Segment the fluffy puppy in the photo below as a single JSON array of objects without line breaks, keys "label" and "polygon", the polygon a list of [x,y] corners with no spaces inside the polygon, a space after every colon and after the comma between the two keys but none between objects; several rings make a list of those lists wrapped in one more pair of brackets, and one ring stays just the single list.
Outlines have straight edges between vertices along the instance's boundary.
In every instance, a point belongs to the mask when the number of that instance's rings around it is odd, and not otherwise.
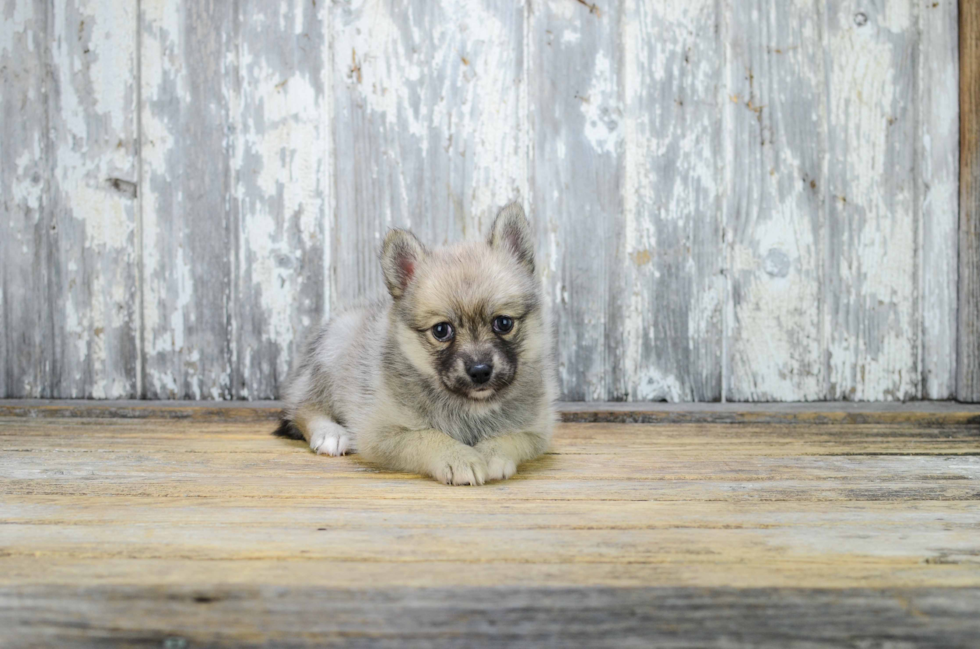
[{"label": "fluffy puppy", "polygon": [[550,326],[534,270],[533,240],[522,207],[512,203],[498,213],[486,243],[464,243],[428,250],[409,231],[390,230],[381,249],[381,265],[390,297],[365,308],[348,310],[331,319],[312,339],[283,392],[287,408],[276,435],[307,440],[317,454],[340,455],[357,450],[365,459],[394,470],[419,473],[451,485],[478,485],[511,477],[520,463],[538,456],[548,448],[555,418],[556,384]]}]

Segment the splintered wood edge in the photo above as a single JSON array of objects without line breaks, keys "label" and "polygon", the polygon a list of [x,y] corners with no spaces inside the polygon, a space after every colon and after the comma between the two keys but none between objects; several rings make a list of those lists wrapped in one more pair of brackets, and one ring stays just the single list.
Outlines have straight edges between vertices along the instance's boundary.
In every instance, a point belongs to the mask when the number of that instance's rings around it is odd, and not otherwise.
[{"label": "splintered wood edge", "polygon": [[[891,424],[942,425],[980,425],[980,405],[950,402],[872,403],[692,403],[678,404],[656,403],[560,403],[558,409],[561,421],[583,423],[637,423],[641,424],[680,423]],[[0,417],[66,418],[181,419],[216,421],[275,421],[282,415],[282,403],[275,401],[237,402],[151,401],[28,400],[0,400]]]}]

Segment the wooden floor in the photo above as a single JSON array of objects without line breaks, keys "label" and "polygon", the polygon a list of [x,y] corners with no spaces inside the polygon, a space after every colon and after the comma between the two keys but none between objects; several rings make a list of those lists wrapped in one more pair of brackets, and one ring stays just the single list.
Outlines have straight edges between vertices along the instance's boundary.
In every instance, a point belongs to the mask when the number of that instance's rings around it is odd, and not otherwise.
[{"label": "wooden floor", "polygon": [[911,418],[880,423],[655,424],[562,423],[550,455],[523,467],[515,479],[482,487],[447,487],[419,477],[382,472],[353,458],[317,457],[300,443],[273,438],[271,422],[242,420],[32,418],[0,418],[0,646],[283,646],[824,647],[980,647],[980,430],[976,418]]}]

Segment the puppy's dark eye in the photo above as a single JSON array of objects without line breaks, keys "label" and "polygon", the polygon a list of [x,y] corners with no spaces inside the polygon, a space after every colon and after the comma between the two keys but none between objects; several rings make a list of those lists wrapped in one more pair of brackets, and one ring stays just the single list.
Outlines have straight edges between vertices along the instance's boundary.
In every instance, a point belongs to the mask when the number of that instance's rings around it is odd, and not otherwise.
[{"label": "puppy's dark eye", "polygon": [[500,334],[507,334],[514,328],[514,320],[507,316],[497,316],[493,321],[492,325],[494,331]]},{"label": "puppy's dark eye", "polygon": [[441,342],[446,342],[452,339],[454,332],[452,325],[446,321],[435,325],[431,329],[432,335],[437,340]]}]

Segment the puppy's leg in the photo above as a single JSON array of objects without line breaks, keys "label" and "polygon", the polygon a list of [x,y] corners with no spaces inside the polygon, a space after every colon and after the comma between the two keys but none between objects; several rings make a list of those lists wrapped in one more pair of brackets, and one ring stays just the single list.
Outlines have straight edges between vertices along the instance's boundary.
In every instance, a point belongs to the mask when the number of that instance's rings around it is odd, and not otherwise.
[{"label": "puppy's leg", "polygon": [[305,409],[294,417],[293,422],[302,433],[313,451],[319,455],[324,454],[337,457],[354,451],[349,432],[325,413]]},{"label": "puppy's leg", "polygon": [[518,465],[525,461],[535,458],[543,453],[549,448],[549,436],[536,432],[528,431],[526,432],[510,433],[486,439],[478,443],[474,448],[486,458],[488,469],[488,476],[490,480],[500,480],[507,479],[515,474]]},{"label": "puppy's leg", "polygon": [[298,439],[297,430],[315,453],[334,456],[344,455],[349,451],[353,452],[352,437],[346,429],[335,421],[326,402],[327,388],[323,387],[326,379],[322,371],[318,371],[316,364],[308,360],[300,368],[285,389],[286,414],[281,427],[277,434]]},{"label": "puppy's leg", "polygon": [[481,485],[487,480],[487,464],[483,456],[473,448],[459,442],[443,432],[433,429],[412,430],[396,429],[359,434],[359,451],[364,458],[391,469],[427,475],[445,484],[460,485]]}]

